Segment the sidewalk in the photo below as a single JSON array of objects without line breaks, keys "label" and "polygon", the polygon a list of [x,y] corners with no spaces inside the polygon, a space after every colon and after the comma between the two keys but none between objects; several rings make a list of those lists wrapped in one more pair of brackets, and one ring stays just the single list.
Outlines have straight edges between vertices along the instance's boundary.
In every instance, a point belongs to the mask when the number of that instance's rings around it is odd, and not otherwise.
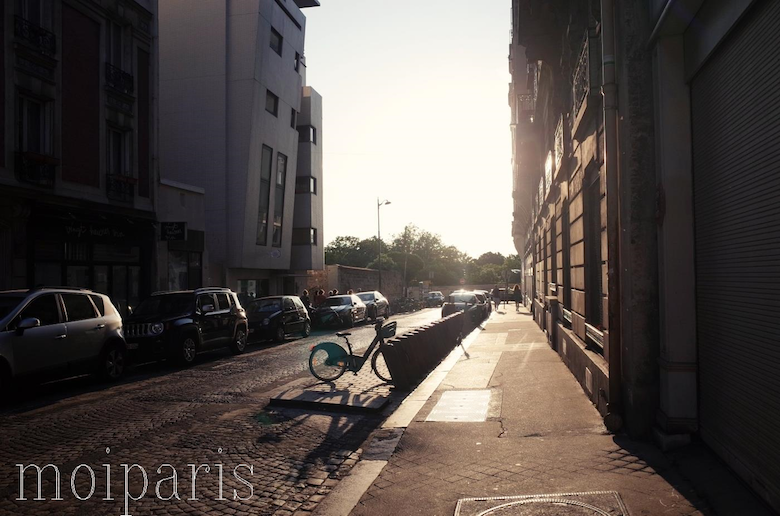
[{"label": "sidewalk", "polygon": [[[716,514],[710,506],[681,474],[670,458],[651,445],[608,434],[599,415],[556,353],[548,346],[545,334],[536,326],[527,310],[516,314],[511,307],[501,309],[468,342],[465,354],[451,356],[392,414],[351,473],[321,507],[317,514],[388,515],[475,515],[501,504],[514,504],[494,514],[592,514],[671,515]],[[710,490],[732,490],[719,514],[763,514],[763,509],[730,475],[721,476]],[[516,497],[511,499],[477,500],[473,498]],[[696,459],[687,463],[696,471]]]}]

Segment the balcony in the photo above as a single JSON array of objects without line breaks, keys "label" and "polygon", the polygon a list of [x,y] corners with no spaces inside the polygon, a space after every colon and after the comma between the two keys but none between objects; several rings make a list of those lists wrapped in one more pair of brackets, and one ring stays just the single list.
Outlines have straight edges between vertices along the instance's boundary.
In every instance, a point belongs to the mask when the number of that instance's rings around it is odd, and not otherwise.
[{"label": "balcony", "polygon": [[575,138],[581,139],[583,129],[587,126],[588,117],[595,111],[595,105],[598,104],[601,84],[601,55],[600,38],[586,34],[582,49],[573,73],[572,86],[572,133]]},{"label": "balcony", "polygon": [[105,79],[107,87],[116,92],[130,96],[134,96],[134,76],[109,63],[105,63]]},{"label": "balcony", "polygon": [[134,199],[135,184],[138,182],[134,177],[117,174],[107,174],[106,179],[106,194],[109,199],[124,202],[132,203]]},{"label": "balcony", "polygon": [[53,157],[29,152],[15,152],[15,168],[17,179],[22,182],[46,188],[54,188],[56,167],[59,163],[59,160]]},{"label": "balcony", "polygon": [[15,16],[14,21],[14,35],[38,52],[49,57],[53,57],[56,53],[56,36],[51,32],[19,16]]}]

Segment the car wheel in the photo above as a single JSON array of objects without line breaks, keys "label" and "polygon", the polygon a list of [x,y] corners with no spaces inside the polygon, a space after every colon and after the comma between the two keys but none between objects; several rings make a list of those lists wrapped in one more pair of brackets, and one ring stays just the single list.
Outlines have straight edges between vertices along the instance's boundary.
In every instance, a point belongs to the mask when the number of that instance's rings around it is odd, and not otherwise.
[{"label": "car wheel", "polygon": [[196,338],[192,335],[185,335],[179,346],[177,359],[180,365],[187,366],[194,364],[197,354],[197,343]]},{"label": "car wheel", "polygon": [[305,338],[309,336],[311,332],[311,325],[309,321],[305,321],[303,327],[302,336]]},{"label": "car wheel", "polygon": [[104,380],[111,381],[115,381],[122,377],[125,371],[127,360],[127,352],[124,346],[117,343],[110,343],[105,348],[101,356],[99,373]]},{"label": "car wheel", "polygon": [[278,325],[275,331],[274,336],[275,341],[279,342],[283,342],[285,340],[286,336],[284,328],[282,325]]},{"label": "car wheel", "polygon": [[245,328],[240,327],[236,330],[234,338],[230,346],[231,351],[235,354],[239,354],[244,352],[246,348],[247,344],[247,334]]}]

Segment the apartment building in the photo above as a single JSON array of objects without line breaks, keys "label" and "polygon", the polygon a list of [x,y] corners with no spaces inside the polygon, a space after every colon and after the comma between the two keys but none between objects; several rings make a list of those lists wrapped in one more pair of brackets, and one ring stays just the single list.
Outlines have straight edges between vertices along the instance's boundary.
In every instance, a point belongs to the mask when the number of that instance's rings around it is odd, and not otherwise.
[{"label": "apartment building", "polygon": [[156,113],[156,0],[12,0],[0,5],[0,65],[3,75],[0,85],[0,264],[0,289],[30,287],[37,284],[82,286],[108,293],[122,311],[150,292],[156,275],[155,240],[156,145],[154,136]]},{"label": "apartment building", "polygon": [[205,284],[227,286],[252,297],[298,290],[296,278],[306,275],[306,269],[323,268],[322,208],[322,98],[305,84],[304,36],[306,19],[300,9],[320,5],[316,0],[258,0],[253,2],[168,0],[160,5],[160,117],[161,181],[194,186],[204,192],[204,239],[208,263]]},{"label": "apartment building", "polygon": [[654,437],[663,445],[697,434],[775,509],[780,509],[780,379],[780,325],[778,314],[780,227],[780,145],[777,141],[780,76],[773,64],[780,55],[780,3],[770,0],[627,0],[554,1],[513,0],[510,54],[514,191],[513,238],[524,260],[524,288],[535,318],[611,429],[623,428],[634,436]]}]

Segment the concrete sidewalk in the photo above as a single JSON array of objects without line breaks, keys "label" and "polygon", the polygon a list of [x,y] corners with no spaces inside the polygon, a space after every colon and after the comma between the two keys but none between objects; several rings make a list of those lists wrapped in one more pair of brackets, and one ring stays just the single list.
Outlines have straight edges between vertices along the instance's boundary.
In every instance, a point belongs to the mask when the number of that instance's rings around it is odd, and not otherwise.
[{"label": "concrete sidewalk", "polygon": [[[509,308],[494,314],[482,330],[472,335],[465,352],[457,350],[391,415],[348,478],[326,499],[317,514],[388,515],[475,515],[501,504],[511,504],[495,514],[589,514],[680,515],[716,513],[674,466],[673,461],[654,446],[607,433],[602,420],[558,355],[548,345],[545,337],[526,310],[516,313]],[[718,481],[738,494],[736,502],[729,496],[724,514],[765,514],[763,507],[728,475]],[[723,485],[711,486],[722,491]]]}]

